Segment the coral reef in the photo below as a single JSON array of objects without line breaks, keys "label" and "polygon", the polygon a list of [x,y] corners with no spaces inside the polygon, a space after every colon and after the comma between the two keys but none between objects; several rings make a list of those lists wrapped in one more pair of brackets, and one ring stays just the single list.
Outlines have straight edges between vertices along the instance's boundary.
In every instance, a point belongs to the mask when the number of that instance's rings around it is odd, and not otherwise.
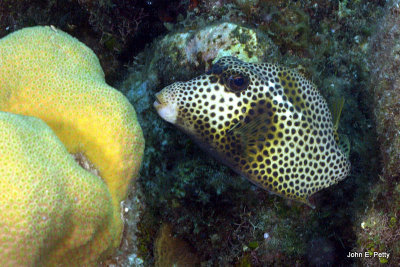
[{"label": "coral reef", "polygon": [[[106,84],[104,80],[104,74],[97,58],[90,49],[71,36],[53,27],[33,27],[18,31],[7,36],[0,40],[0,110],[23,115],[33,116],[41,119],[50,127],[65,146],[69,153],[74,155],[76,161],[83,167],[90,170],[101,178],[107,186],[112,198],[112,217],[113,225],[112,238],[105,241],[110,250],[119,246],[123,227],[123,223],[121,219],[121,202],[126,198],[129,186],[137,176],[141,163],[144,146],[144,141],[141,129],[137,121],[134,109],[122,94]],[[63,257],[70,257],[67,253]]]},{"label": "coral reef", "polygon": [[121,204],[122,215],[124,223],[123,235],[121,243],[119,247],[112,256],[100,263],[99,266],[132,266],[139,267],[143,266],[144,260],[137,254],[139,254],[141,243],[138,242],[139,223],[145,209],[143,198],[143,194],[140,185],[135,183],[129,190],[129,193],[126,199]]},{"label": "coral reef", "polygon": [[377,132],[379,136],[380,147],[383,163],[383,175],[386,177],[393,177],[400,176],[400,133],[399,131],[400,127],[399,123],[400,119],[400,88],[399,74],[400,69],[399,65],[400,59],[400,41],[398,37],[400,33],[399,25],[400,20],[397,16],[400,12],[394,4],[386,11],[386,15],[381,23],[371,43],[370,62],[370,66],[372,75],[371,90],[374,94],[375,112],[375,118],[377,126]]},{"label": "coral reef", "polygon": [[[367,204],[368,208],[359,212],[356,228],[357,238],[357,246],[354,251],[361,252],[369,252],[371,257],[360,258],[361,263],[366,266],[375,266],[379,263],[386,263],[394,265],[400,262],[400,226],[399,222],[400,210],[399,204],[400,198],[400,93],[400,70],[399,66],[400,60],[400,15],[399,1],[392,1],[386,8],[385,15],[380,21],[375,33],[371,39],[370,48],[369,66],[371,70],[371,84],[369,89],[374,98],[374,112],[382,162],[382,173],[379,180],[371,189],[371,196]],[[388,258],[373,254],[383,252],[391,254]]]},{"label": "coral reef", "polygon": [[277,6],[269,1],[261,3],[258,12],[259,14],[260,28],[270,33],[271,37],[283,53],[287,51],[299,53],[306,53],[311,48],[312,38],[310,23],[310,18],[299,2],[287,2]]},{"label": "coral reef", "polygon": [[[342,96],[346,99],[339,125],[339,132],[349,136],[351,145],[350,160],[353,166],[349,178],[339,184],[313,196],[316,207],[314,211],[260,191],[205,154],[187,137],[159,120],[151,106],[156,92],[163,87],[176,81],[184,81],[200,75],[214,59],[204,62],[202,56],[195,57],[196,61],[188,62],[185,49],[173,50],[159,44],[168,39],[159,39],[136,57],[129,76],[119,87],[137,108],[139,120],[143,128],[147,144],[140,181],[143,187],[148,211],[144,216],[145,225],[141,224],[142,234],[138,242],[143,242],[141,254],[146,263],[152,264],[152,234],[158,227],[157,223],[146,223],[156,221],[170,221],[179,236],[183,236],[195,246],[202,264],[228,266],[247,262],[255,266],[288,264],[306,266],[312,263],[329,266],[354,264],[354,260],[345,256],[357,245],[353,228],[355,211],[365,209],[365,202],[370,196],[370,188],[376,181],[379,164],[372,112],[371,96],[367,90],[361,90],[368,87],[368,68],[366,62],[368,40],[373,22],[379,15],[379,5],[375,3],[349,3],[346,7],[352,15],[339,18],[339,11],[331,1],[304,2],[262,1],[251,9],[241,9],[230,2],[214,1],[202,2],[183,19],[172,26],[170,36],[179,36],[183,38],[170,42],[173,48],[177,42],[184,49],[187,37],[194,36],[203,29],[216,27],[226,21],[232,24],[245,25],[266,43],[264,54],[259,57],[260,61],[277,63],[296,69],[315,84],[328,103],[333,106]],[[312,258],[309,248],[322,242],[327,249],[325,257]],[[292,31],[287,21],[303,22],[304,30]],[[283,24],[270,27],[269,15],[274,15]],[[264,25],[255,30],[251,25]],[[264,234],[268,234],[270,238],[264,240]],[[271,40],[280,44],[279,49]],[[154,162],[161,162],[154,169]]]},{"label": "coral reef", "polygon": [[[397,112],[395,87],[397,48],[396,6],[384,0],[372,1],[286,1],[232,0],[110,1],[70,0],[67,5],[61,0],[2,0],[0,4],[0,37],[27,26],[52,25],[76,37],[94,50],[102,63],[107,81],[121,89],[135,107],[146,139],[146,147],[140,181],[143,188],[143,196],[138,196],[135,187],[122,206],[125,219],[124,240],[114,260],[103,260],[101,265],[133,266],[154,266],[154,243],[160,222],[170,221],[176,236],[182,238],[195,247],[202,266],[348,266],[356,264],[374,265],[385,260],[375,258],[359,260],[345,257],[351,251],[375,251],[388,250],[391,254],[387,264],[392,266],[398,252],[398,209],[399,195],[396,160],[396,142],[392,147],[386,137],[397,142],[394,119]],[[339,184],[314,195],[315,210],[266,194],[205,154],[186,136],[160,120],[152,106],[155,92],[176,81],[189,80],[204,72],[220,51],[208,47],[207,42],[220,34],[209,30],[220,29],[221,24],[239,26],[230,34],[222,34],[226,43],[216,40],[216,44],[227,52],[232,47],[239,48],[249,40],[259,47],[241,50],[246,61],[256,54],[258,61],[277,63],[297,70],[314,83],[331,106],[344,96],[345,101],[338,131],[349,136],[351,146],[350,157],[352,167],[350,177]],[[381,152],[385,172],[379,177],[380,161],[375,130],[375,116],[383,145]],[[78,163],[94,173],[101,174],[80,152],[73,156]],[[392,6],[393,15],[386,15],[379,30],[374,31],[384,5]],[[137,225],[137,207],[143,207],[143,216]],[[370,69],[374,80],[370,91]],[[166,39],[171,36],[182,37],[178,40]],[[371,58],[371,64],[367,64],[368,56],[377,54]],[[156,37],[169,31],[168,37]],[[136,226],[141,232],[135,237]],[[192,46],[186,50],[189,39]],[[16,74],[20,65],[14,65]],[[316,248],[325,250],[318,254]],[[121,81],[128,70],[126,79]]]}]

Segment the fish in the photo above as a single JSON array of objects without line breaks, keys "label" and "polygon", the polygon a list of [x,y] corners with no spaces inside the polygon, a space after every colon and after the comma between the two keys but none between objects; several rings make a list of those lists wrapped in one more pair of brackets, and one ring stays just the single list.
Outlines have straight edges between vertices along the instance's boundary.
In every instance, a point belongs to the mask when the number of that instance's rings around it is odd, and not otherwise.
[{"label": "fish", "polygon": [[164,88],[155,95],[154,107],[161,118],[174,125],[194,139],[203,149],[259,187],[288,199],[299,201],[314,208],[309,199],[313,194],[346,178],[350,174],[351,165],[348,158],[349,144],[337,134],[338,122],[343,105],[341,102],[336,112],[335,125],[327,103],[314,84],[296,71],[276,64],[266,63],[246,63],[234,57],[222,57],[204,74],[185,82],[176,82]]}]

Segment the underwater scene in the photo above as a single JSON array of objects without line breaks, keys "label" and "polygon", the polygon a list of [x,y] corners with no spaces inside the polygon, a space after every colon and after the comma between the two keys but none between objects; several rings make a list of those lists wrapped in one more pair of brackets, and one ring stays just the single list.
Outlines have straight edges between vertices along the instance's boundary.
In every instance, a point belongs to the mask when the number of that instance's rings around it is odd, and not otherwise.
[{"label": "underwater scene", "polygon": [[142,0],[0,0],[0,266],[146,266],[168,267],[223,266],[246,267],[281,266],[400,266],[400,1],[324,0]]}]

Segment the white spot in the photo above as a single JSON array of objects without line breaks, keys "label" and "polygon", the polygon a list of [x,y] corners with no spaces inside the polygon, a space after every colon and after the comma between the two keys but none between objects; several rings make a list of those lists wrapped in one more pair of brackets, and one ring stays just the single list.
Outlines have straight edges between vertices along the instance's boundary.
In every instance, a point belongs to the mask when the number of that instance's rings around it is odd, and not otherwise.
[{"label": "white spot", "polygon": [[366,223],[364,222],[361,223],[361,228],[364,229],[366,228]]},{"label": "white spot", "polygon": [[269,239],[270,236],[269,233],[264,233],[264,235],[263,235],[265,240]]}]

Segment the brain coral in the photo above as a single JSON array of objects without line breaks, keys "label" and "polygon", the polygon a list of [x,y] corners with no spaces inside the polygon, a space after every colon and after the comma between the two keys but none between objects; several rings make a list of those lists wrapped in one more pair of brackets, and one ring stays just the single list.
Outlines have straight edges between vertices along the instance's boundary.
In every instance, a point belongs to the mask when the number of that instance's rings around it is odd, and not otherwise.
[{"label": "brain coral", "polygon": [[[74,155],[82,165],[98,175],[107,186],[111,196],[112,208],[110,212],[113,226],[109,228],[109,223],[101,222],[104,218],[103,213],[108,210],[107,205],[103,205],[104,199],[91,198],[87,206],[76,205],[75,209],[84,208],[93,213],[94,218],[98,218],[99,226],[110,236],[100,242],[98,236],[93,237],[92,244],[87,244],[88,262],[93,261],[92,257],[99,257],[101,253],[95,254],[99,247],[108,246],[107,251],[119,245],[123,226],[120,213],[120,203],[126,196],[129,184],[138,175],[144,147],[144,139],[133,108],[123,95],[105,83],[103,71],[95,54],[86,46],[64,32],[51,27],[33,27],[20,30],[7,36],[0,40],[0,110],[39,118],[47,124],[64,145],[69,153]],[[59,238],[68,236],[68,240],[59,240],[48,251],[40,249],[40,260],[52,260],[67,252],[64,259],[72,261],[75,254],[78,259],[84,250],[76,239],[82,234],[73,229],[78,226],[80,220],[73,220],[73,225],[68,226],[70,233],[59,233]],[[17,178],[26,182],[22,184],[31,190],[19,192],[23,205],[33,205],[27,192],[35,194],[33,179]],[[65,194],[86,194],[82,190],[85,185],[77,185],[69,191],[60,186],[57,190],[66,190]],[[14,171],[14,177],[24,176],[29,168],[21,163]],[[2,154],[2,166],[8,165],[9,156],[3,156],[14,152],[1,147],[8,153]],[[49,202],[41,208],[52,210],[57,203]],[[36,221],[26,222],[26,227],[37,228]],[[46,157],[41,157],[43,166],[50,166],[46,161]],[[7,248],[0,243],[0,255]],[[8,219],[1,213],[0,218],[1,223]],[[34,235],[27,242],[37,243]],[[24,156],[36,155],[34,151]],[[17,217],[23,215],[15,211]],[[83,211],[74,210],[80,215]],[[43,182],[52,180],[43,178]],[[71,218],[67,211],[66,217]],[[97,233],[92,230],[92,236]],[[69,247],[62,246],[69,243]],[[76,191],[72,189],[82,188]]]}]

